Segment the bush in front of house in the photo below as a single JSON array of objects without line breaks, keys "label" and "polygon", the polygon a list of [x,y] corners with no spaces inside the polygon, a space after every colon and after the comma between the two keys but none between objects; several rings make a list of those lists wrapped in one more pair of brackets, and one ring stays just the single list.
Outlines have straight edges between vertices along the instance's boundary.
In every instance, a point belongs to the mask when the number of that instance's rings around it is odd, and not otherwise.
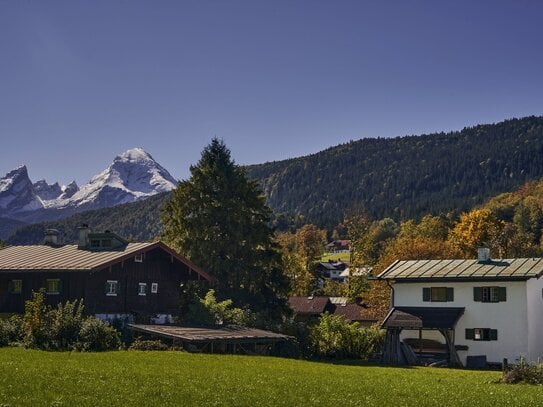
[{"label": "bush in front of house", "polygon": [[168,346],[159,340],[145,340],[137,338],[131,345],[128,349],[129,350],[152,351],[162,351],[170,349]]},{"label": "bush in front of house", "polygon": [[521,358],[520,363],[511,366],[503,372],[502,383],[513,384],[517,383],[536,384],[540,385],[543,384],[543,363],[533,364],[527,363],[524,358]]},{"label": "bush in front of house", "polygon": [[70,301],[59,304],[54,308],[45,304],[45,294],[43,289],[32,293],[32,299],[25,302],[25,312],[22,318],[22,322],[17,341],[21,342],[25,347],[48,350],[68,350],[73,349],[83,351],[98,351],[118,349],[121,343],[119,333],[107,323],[93,317],[87,317],[83,316],[84,306],[82,300]]},{"label": "bush in front of house", "polygon": [[341,359],[350,358],[357,358],[366,360],[373,354],[377,352],[381,349],[384,339],[384,332],[378,327],[362,327],[358,322],[350,323],[341,316],[326,313],[321,316],[320,322],[310,328],[309,340],[313,350],[313,354],[318,357],[335,358]]},{"label": "bush in front of house", "polygon": [[120,349],[121,344],[119,332],[112,327],[108,322],[103,322],[95,317],[87,317],[82,324],[77,341],[74,346],[76,350],[85,351],[103,351]]},{"label": "bush in front of house", "polygon": [[14,315],[7,319],[0,319],[0,347],[7,346],[11,343],[17,342],[19,340],[21,333],[22,317],[19,315]]}]

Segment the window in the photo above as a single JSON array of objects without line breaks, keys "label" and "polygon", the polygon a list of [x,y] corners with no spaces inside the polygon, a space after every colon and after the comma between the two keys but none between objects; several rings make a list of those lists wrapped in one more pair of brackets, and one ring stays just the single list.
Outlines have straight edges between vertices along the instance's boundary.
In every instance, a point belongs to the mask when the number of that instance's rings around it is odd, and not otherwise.
[{"label": "window", "polygon": [[112,242],[111,239],[103,239],[101,242],[101,247],[106,248],[110,248],[112,246]]},{"label": "window", "polygon": [[105,290],[106,296],[117,296],[118,290],[118,281],[116,280],[108,280],[106,281]]},{"label": "window", "polygon": [[481,302],[501,302],[506,301],[506,287],[501,287],[494,286],[490,287],[474,287],[474,301]]},{"label": "window", "polygon": [[139,262],[139,263],[143,262],[143,254],[140,253],[140,254],[135,255],[135,259],[134,257],[135,262]]},{"label": "window", "polygon": [[152,283],[151,288],[151,293],[155,293],[154,294],[158,293],[158,283]]},{"label": "window", "polygon": [[47,279],[46,282],[46,294],[52,295],[56,295],[60,293],[61,291],[61,283],[60,279]]},{"label": "window", "polygon": [[9,292],[12,294],[21,294],[22,290],[22,280],[11,280],[11,281],[9,285]]},{"label": "window", "polygon": [[467,340],[484,341],[492,341],[498,339],[497,330],[488,328],[474,328],[472,329],[466,329],[465,334]]},{"label": "window", "polygon": [[146,296],[146,290],[147,284],[145,283],[139,283],[138,294],[138,295],[142,296]]},{"label": "window", "polygon": [[92,239],[90,243],[91,248],[99,248],[100,246],[100,240],[96,239]]},{"label": "window", "polygon": [[454,301],[454,289],[450,287],[424,287],[423,290],[423,301],[428,302],[447,302]]}]

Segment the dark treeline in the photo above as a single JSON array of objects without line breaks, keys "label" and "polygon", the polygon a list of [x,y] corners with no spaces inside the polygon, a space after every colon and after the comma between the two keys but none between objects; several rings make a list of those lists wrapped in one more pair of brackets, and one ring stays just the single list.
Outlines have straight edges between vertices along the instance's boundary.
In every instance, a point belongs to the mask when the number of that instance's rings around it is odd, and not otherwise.
[{"label": "dark treeline", "polygon": [[59,220],[28,225],[17,230],[6,242],[11,245],[39,244],[43,242],[45,229],[53,228],[59,230],[64,236],[64,242],[69,243],[77,241],[77,227],[84,223],[89,225],[93,230],[98,231],[110,230],[132,241],[144,241],[151,240],[159,236],[161,228],[160,217],[160,210],[169,198],[170,193],[164,193],[149,198],[145,200],[121,205],[110,208],[106,208],[84,212]]},{"label": "dark treeline", "polygon": [[543,117],[530,117],[521,119],[514,119],[491,125],[481,125],[455,132],[393,138],[364,139],[333,147],[310,156],[247,167],[250,177],[260,180],[270,206],[291,221],[281,223],[282,227],[293,221],[298,226],[305,223],[313,223],[330,230],[340,222],[346,209],[357,203],[366,208],[374,218],[390,217],[399,220],[411,218],[420,219],[423,215],[453,212],[457,214],[470,209],[494,195],[515,189],[527,181],[543,177]]}]

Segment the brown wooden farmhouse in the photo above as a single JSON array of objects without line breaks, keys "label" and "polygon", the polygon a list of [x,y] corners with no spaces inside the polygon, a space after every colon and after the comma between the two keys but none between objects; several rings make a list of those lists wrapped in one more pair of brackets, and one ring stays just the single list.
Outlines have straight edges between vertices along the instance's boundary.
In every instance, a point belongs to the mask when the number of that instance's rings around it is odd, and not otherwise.
[{"label": "brown wooden farmhouse", "polygon": [[114,233],[91,233],[89,227],[80,227],[78,245],[60,245],[56,231],[48,231],[44,245],[22,246],[13,246],[0,250],[0,313],[23,313],[25,301],[31,298],[32,292],[44,287],[46,295],[46,302],[51,305],[68,300],[83,299],[86,313],[105,319],[135,316],[137,320],[150,319],[154,322],[168,322],[179,307],[180,284],[189,280],[212,280],[208,274],[161,242],[147,243],[129,243]]}]

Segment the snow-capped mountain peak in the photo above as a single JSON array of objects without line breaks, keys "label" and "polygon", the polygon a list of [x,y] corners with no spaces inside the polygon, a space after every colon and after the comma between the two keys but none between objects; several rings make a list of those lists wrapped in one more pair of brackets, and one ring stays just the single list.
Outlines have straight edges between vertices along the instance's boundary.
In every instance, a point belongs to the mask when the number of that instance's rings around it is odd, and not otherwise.
[{"label": "snow-capped mountain peak", "polygon": [[71,197],[58,203],[55,207],[76,206],[83,206],[87,209],[94,208],[112,206],[145,198],[158,193],[170,191],[176,187],[177,181],[142,148],[134,148],[124,152],[116,157],[110,166],[90,180],[90,182],[84,185]]},{"label": "snow-capped mountain peak", "polygon": [[16,213],[35,210],[43,208],[43,204],[40,198],[37,196],[33,185],[29,178],[26,166],[22,165],[6,174],[6,176],[0,179],[0,217],[3,216],[7,217]]}]

